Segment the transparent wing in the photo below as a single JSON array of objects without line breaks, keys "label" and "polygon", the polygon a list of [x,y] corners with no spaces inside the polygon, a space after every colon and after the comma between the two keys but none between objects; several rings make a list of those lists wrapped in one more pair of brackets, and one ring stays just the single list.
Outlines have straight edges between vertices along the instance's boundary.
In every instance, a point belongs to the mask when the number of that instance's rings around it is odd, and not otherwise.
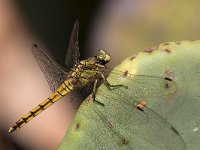
[{"label": "transparent wing", "polygon": [[[177,85],[175,81],[169,79],[169,78],[154,76],[149,75],[131,74],[128,73],[124,74],[124,72],[117,70],[112,70],[107,79],[108,82],[112,85],[121,85],[128,86],[129,91],[125,88],[120,88],[120,92],[124,92],[127,94],[124,96],[128,95],[132,95],[132,99],[134,99],[134,103],[136,109],[137,105],[142,101],[148,102],[147,103],[152,100],[154,101],[162,99],[167,102],[170,97],[177,91]],[[87,86],[83,88],[80,92],[80,93],[85,96],[81,96],[85,98],[92,93],[93,86],[93,82],[90,82]],[[107,73],[111,71],[109,69],[103,70],[102,69],[103,74],[109,74]],[[103,79],[99,78],[98,81],[98,85],[99,85],[104,82]],[[142,122],[145,122],[149,118],[144,116]],[[99,93],[102,90],[98,90]],[[96,78],[96,77],[97,76],[93,77]],[[134,93],[134,94],[131,93],[135,92]],[[108,90],[107,88],[106,91]]]},{"label": "transparent wing", "polygon": [[[143,75],[135,74],[131,76],[126,74],[126,77],[122,72],[115,70],[108,76],[107,81],[112,85],[124,85],[128,87],[128,88],[123,87],[119,87],[109,90],[108,90],[106,86],[101,86],[98,90],[97,96],[99,94],[101,98],[99,101],[105,105],[109,105],[113,103],[117,102],[116,108],[119,102],[124,104],[128,106],[125,110],[126,113],[131,112],[134,114],[138,114],[134,116],[134,125],[132,126],[138,126],[143,125],[148,123],[150,118],[148,113],[146,111],[142,111],[138,109],[138,104],[143,101],[144,101],[148,104],[152,101],[160,101],[167,102],[176,91],[177,90],[177,86],[176,82],[163,77],[159,77],[147,75]],[[117,100],[114,101],[102,101],[101,99],[110,99],[110,97]],[[125,97],[119,101],[116,101],[120,98],[118,97]],[[105,91],[110,91],[105,94],[104,95]],[[146,107],[144,108],[148,109],[150,108]],[[116,106],[115,105],[112,104],[112,106]]]},{"label": "transparent wing", "polygon": [[[107,77],[106,79],[110,84],[111,85],[122,85],[127,86],[129,90],[125,88],[120,88],[120,91],[126,91],[127,96],[128,95],[133,95],[132,93],[134,92],[134,96],[131,98],[135,99],[136,104],[142,100],[149,100],[153,99],[154,101],[161,98],[166,100],[172,96],[177,90],[177,86],[176,82],[169,78],[165,77],[149,75],[137,74],[133,74],[126,72],[126,73],[115,69],[111,71],[111,69],[105,69],[107,70],[103,70],[99,71],[101,72]],[[93,84],[92,82],[88,85],[89,87],[89,92],[86,93],[91,93],[92,91]],[[100,84],[104,82],[99,76],[98,83],[98,85],[102,85]],[[96,76],[93,78],[97,78]],[[87,73],[86,71],[85,74]]]},{"label": "transparent wing", "polygon": [[76,22],[74,24],[70,39],[69,44],[69,45],[66,57],[65,64],[68,67],[66,68],[71,68],[76,64],[79,62],[80,55],[78,43],[78,34],[79,26],[79,22],[77,19]]},{"label": "transparent wing", "polygon": [[[135,75],[135,80],[130,80],[129,78],[125,78],[123,83],[130,82],[129,85],[133,84],[130,89],[126,89],[122,87],[111,90],[105,90],[105,86],[100,87],[96,96],[96,100],[104,104],[106,106],[101,106],[94,102],[88,101],[88,109],[89,113],[83,111],[82,113],[89,119],[93,119],[93,124],[92,130],[94,127],[94,132],[100,131],[99,132],[103,131],[105,133],[95,133],[96,134],[105,136],[103,139],[99,135],[96,140],[93,137],[94,143],[105,142],[104,145],[109,146],[108,143],[112,143],[111,148],[115,146],[115,149],[159,149],[166,150],[170,149],[185,150],[185,144],[182,138],[173,126],[172,126],[164,119],[158,114],[152,110],[147,107],[142,111],[136,108],[136,106],[140,100],[139,96],[140,97],[148,97],[147,91],[152,92],[154,100],[158,96],[160,100],[168,98],[172,94],[168,89],[176,87],[176,83],[165,78],[145,75]],[[149,88],[149,90],[146,89],[139,94],[138,95],[139,90],[144,90],[141,88]],[[130,96],[129,92],[136,93],[134,97]],[[114,74],[114,78],[118,76],[119,81],[119,72],[118,73]],[[131,89],[137,84],[139,85],[135,89]],[[97,129],[93,126],[96,126],[100,129]],[[108,80],[112,79],[109,76]],[[168,85],[166,90],[166,84]],[[94,115],[91,115],[92,111]],[[150,95],[149,98],[152,98]],[[114,83],[116,84],[116,80]],[[170,90],[174,92],[176,91]]]},{"label": "transparent wing", "polygon": [[[176,82],[166,77],[157,76],[147,75],[137,74],[133,74],[126,72],[126,73],[115,69],[114,68],[107,78],[108,82],[112,85],[116,85],[120,84],[128,86],[129,87],[127,88],[132,90],[127,90],[124,88],[120,88],[120,90],[126,90],[126,94],[131,95],[133,95],[132,92],[134,92],[134,96],[133,98],[139,100],[151,99],[154,98],[154,99],[162,97],[164,99],[166,99],[177,91],[177,86]],[[105,72],[106,73],[110,72],[108,68]]]},{"label": "transparent wing", "polygon": [[84,87],[80,88],[79,88],[70,92],[70,100],[74,107],[75,105],[77,109],[83,101],[93,92],[93,88],[94,84],[95,83],[91,82],[89,83]]},{"label": "transparent wing", "polygon": [[[136,111],[139,117],[135,117],[136,121],[135,125],[139,125],[147,123],[149,119],[148,114],[145,113],[147,112],[138,111],[138,103],[139,105],[143,101],[147,103],[147,105],[152,101],[158,101],[162,100],[162,101],[167,103],[171,97],[177,90],[177,86],[176,82],[167,78],[163,77],[153,76],[149,75],[131,74],[126,73],[126,75],[122,72],[117,70],[113,70],[108,77],[107,80],[112,86],[115,85],[122,85],[124,86],[111,88],[110,91],[106,85],[104,84],[98,89],[97,94],[102,95],[108,99],[112,96],[116,99],[120,96],[124,96],[125,97],[129,96],[131,97],[129,101],[124,101],[124,103],[128,103],[127,105],[133,107],[128,107],[130,108],[125,110],[130,111]],[[87,87],[83,88],[86,90],[82,93],[88,93],[86,94],[92,93],[92,89],[93,85],[91,82]],[[111,101],[98,101],[106,105]],[[103,79],[99,78],[98,83],[103,82],[104,82]],[[88,89],[89,92],[84,92]],[[102,73],[106,73],[107,70]],[[126,85],[129,88],[125,88]],[[113,95],[113,92],[117,93]],[[130,100],[132,100],[131,104]]]},{"label": "transparent wing", "polygon": [[[132,110],[135,114],[136,113],[138,117],[135,117],[135,125],[138,126],[144,124],[146,124],[149,120],[149,115],[144,111],[138,111],[138,105],[142,102],[146,102],[147,106],[144,107],[149,110],[148,106],[152,101],[156,102],[161,103],[166,106],[170,100],[171,100],[174,93],[176,93],[178,87],[177,86],[176,82],[168,78],[164,77],[148,75],[134,74],[125,73],[117,70],[113,70],[108,77],[107,80],[111,85],[123,85],[127,86],[127,89],[123,87],[117,88],[112,90],[105,95],[109,97],[111,97],[110,96],[115,98],[116,99],[120,96],[126,97],[129,96],[129,100],[124,99],[120,100],[127,104],[125,105],[131,106],[131,108],[127,109],[125,110],[130,111]],[[106,87],[104,86],[103,88],[99,88],[98,93],[102,94]],[[107,100],[106,102],[101,101],[99,102],[104,103],[106,104]],[[112,95],[114,91],[116,94]]]},{"label": "transparent wing", "polygon": [[75,105],[75,109],[78,109],[81,103],[85,100],[87,96],[92,93],[92,90],[88,89],[92,87],[93,86],[86,86],[86,87],[75,89],[77,90],[72,90],[70,93],[70,102],[71,102],[74,107]]},{"label": "transparent wing", "polygon": [[35,44],[33,44],[32,51],[32,52],[40,67],[46,78],[52,92],[56,92],[55,91],[67,78],[67,71],[70,71],[64,68],[51,59],[46,53]]},{"label": "transparent wing", "polygon": [[[135,149],[128,144],[125,138],[125,136],[115,129],[112,120],[108,120],[108,119],[104,113],[103,111],[102,113],[98,107],[100,105],[98,104],[93,101],[92,100],[90,96],[88,99],[88,101],[84,102],[87,104],[85,105],[80,106],[84,108],[80,109],[79,108],[80,113],[86,118],[84,119],[87,123],[84,124],[84,129],[83,131],[85,135],[85,140],[88,136],[90,142],[88,144],[86,140],[86,145],[87,149],[93,149],[98,146],[100,145],[101,147],[101,149],[112,149],[119,150],[117,149],[124,150],[130,150]],[[81,123],[78,120],[74,123],[77,124]],[[104,108],[106,107],[100,106]]]},{"label": "transparent wing", "polygon": [[[185,150],[185,144],[182,138],[173,126],[172,126],[164,119],[159,115],[149,108],[145,108],[143,112],[137,109],[134,109],[133,105],[126,105],[129,103],[124,103],[123,100],[131,101],[127,95],[126,99],[118,97],[118,99],[108,99],[115,102],[110,105],[105,105],[104,108],[95,104],[91,105],[91,108],[97,115],[102,117],[98,118],[103,122],[105,126],[112,136],[112,140],[115,141],[116,145],[120,146],[124,145],[128,149],[138,149],[144,147],[146,147],[142,149],[157,149],[168,150],[170,149]],[[138,122],[142,122],[142,121],[147,114],[148,116],[148,122],[139,126]],[[145,115],[141,114],[145,112]]]}]

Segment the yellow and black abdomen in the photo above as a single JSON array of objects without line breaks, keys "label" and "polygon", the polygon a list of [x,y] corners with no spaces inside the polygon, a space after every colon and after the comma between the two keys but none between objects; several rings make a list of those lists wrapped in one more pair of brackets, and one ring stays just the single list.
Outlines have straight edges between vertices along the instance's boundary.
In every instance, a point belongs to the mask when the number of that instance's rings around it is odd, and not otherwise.
[{"label": "yellow and black abdomen", "polygon": [[8,132],[10,133],[22,127],[23,126],[47,108],[64,96],[71,92],[75,87],[74,83],[76,83],[75,80],[76,79],[70,78],[66,80],[65,80],[62,84],[52,95],[42,102],[36,107],[34,108],[28,113],[20,119],[10,128]]},{"label": "yellow and black abdomen", "polygon": [[36,107],[34,108],[28,113],[20,119],[10,128],[8,132],[10,133],[22,127],[23,126],[47,108],[64,96],[68,94],[73,90],[77,88],[83,87],[87,85],[90,82],[94,81],[97,77],[98,73],[96,69],[91,69],[87,68],[82,69],[83,67],[84,66],[80,65],[72,72],[70,77],[62,83],[62,84],[52,95],[42,102]]}]

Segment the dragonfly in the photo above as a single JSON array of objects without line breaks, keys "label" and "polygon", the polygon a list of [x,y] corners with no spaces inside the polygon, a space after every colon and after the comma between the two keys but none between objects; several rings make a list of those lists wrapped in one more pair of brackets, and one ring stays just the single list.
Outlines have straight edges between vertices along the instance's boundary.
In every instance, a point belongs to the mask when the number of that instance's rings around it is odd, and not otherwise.
[{"label": "dragonfly", "polygon": [[[135,125],[143,125],[153,120],[157,120],[157,123],[152,123],[152,125],[159,123],[164,126],[166,135],[173,135],[181,146],[184,147],[184,143],[181,137],[175,129],[164,119],[158,114],[149,108],[148,109],[146,99],[150,99],[149,95],[154,95],[154,98],[161,98],[165,99],[169,96],[176,92],[176,83],[172,79],[165,77],[160,77],[148,75],[132,74],[126,71],[124,72],[114,69],[109,77],[109,82],[106,76],[111,70],[106,65],[111,60],[111,56],[104,50],[99,50],[97,55],[84,60],[80,60],[80,55],[78,41],[79,20],[76,20],[71,35],[65,63],[66,68],[59,65],[40,48],[35,43],[33,46],[32,52],[45,76],[53,94],[46,99],[16,122],[8,131],[10,133],[15,131],[21,128],[31,120],[50,106],[63,97],[68,94],[74,94],[73,92],[88,86],[90,87],[88,94],[91,94],[93,104],[91,105],[90,109],[97,114],[97,118],[91,118],[94,120],[100,119],[111,134],[114,134],[116,139],[121,139],[122,143],[127,144],[126,139],[118,132],[114,130],[109,118],[113,118],[102,112],[102,109],[107,107],[110,105],[108,101],[102,101],[99,99],[99,95],[105,99],[111,99],[116,103],[111,105],[112,110],[116,110],[116,114],[123,110],[123,113],[134,113],[134,117],[130,117],[135,119]],[[103,90],[97,90],[101,81],[103,82],[105,86],[109,91],[106,95]],[[86,112],[82,112],[87,118],[91,117]],[[135,80],[129,79],[129,76],[134,76]],[[129,95],[134,91],[135,97]],[[109,93],[115,93],[110,98]],[[122,94],[124,99],[118,99]],[[116,82],[112,85],[112,80]],[[124,120],[121,124],[127,122]],[[133,103],[129,101],[133,99]],[[130,87],[132,91],[128,90]],[[118,106],[122,106],[119,109]]]},{"label": "dragonfly", "polygon": [[[93,83],[92,95],[95,102],[95,95],[97,89],[98,81],[99,79],[103,79],[106,85],[111,88],[121,86],[127,87],[123,85],[110,85],[107,81],[103,73],[106,68],[106,64],[110,61],[111,57],[107,52],[103,50],[99,50],[98,54],[85,60],[79,60],[80,55],[79,51],[78,40],[79,20],[76,20],[71,35],[70,39],[69,46],[66,58],[66,64],[67,68],[64,68],[51,59],[46,53],[35,44],[33,44],[32,52],[35,57],[49,84],[51,91],[54,92],[51,96],[46,99],[37,106],[30,111],[20,119],[11,127],[9,128],[8,132],[10,133],[22,127],[31,120],[47,108],[66,95],[70,93],[74,90],[85,86],[90,83]],[[96,101],[98,103],[103,106],[103,104]],[[52,67],[54,72],[52,75]],[[48,65],[48,68],[43,66]],[[72,67],[70,70],[68,68]]]}]

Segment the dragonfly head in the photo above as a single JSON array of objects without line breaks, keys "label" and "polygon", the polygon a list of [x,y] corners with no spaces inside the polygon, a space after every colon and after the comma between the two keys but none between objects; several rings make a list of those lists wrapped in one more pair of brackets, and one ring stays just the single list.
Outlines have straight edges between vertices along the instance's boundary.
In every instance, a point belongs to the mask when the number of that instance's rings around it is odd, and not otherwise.
[{"label": "dragonfly head", "polygon": [[99,50],[99,51],[96,57],[99,62],[101,65],[105,65],[107,63],[111,60],[111,58],[109,54],[107,54],[107,52],[103,50]]}]

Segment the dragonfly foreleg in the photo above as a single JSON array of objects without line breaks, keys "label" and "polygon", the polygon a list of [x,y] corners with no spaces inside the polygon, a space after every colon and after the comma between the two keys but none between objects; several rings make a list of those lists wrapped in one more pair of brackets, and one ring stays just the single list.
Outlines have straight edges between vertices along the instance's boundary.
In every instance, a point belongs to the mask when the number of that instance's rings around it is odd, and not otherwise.
[{"label": "dragonfly foreleg", "polygon": [[128,88],[128,86],[120,84],[114,85],[110,84],[107,80],[103,74],[101,75],[103,80],[104,80],[104,84],[108,87],[107,88],[111,90],[115,88],[120,87]]},{"label": "dragonfly foreleg", "polygon": [[104,106],[104,104],[100,102],[95,99],[96,98],[97,86],[98,79],[95,79],[93,87],[92,98],[95,102],[103,106]]}]

